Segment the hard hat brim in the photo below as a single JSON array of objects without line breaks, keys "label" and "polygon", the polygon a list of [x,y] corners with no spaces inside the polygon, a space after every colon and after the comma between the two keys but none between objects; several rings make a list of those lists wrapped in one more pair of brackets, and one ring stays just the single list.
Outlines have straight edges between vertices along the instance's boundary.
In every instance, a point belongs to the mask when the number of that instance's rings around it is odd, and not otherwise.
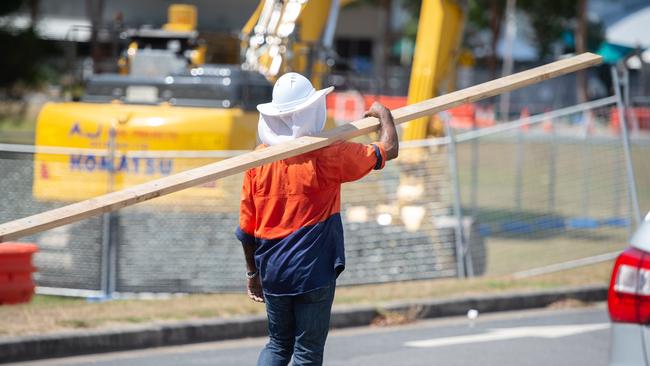
[{"label": "hard hat brim", "polygon": [[318,90],[314,92],[307,98],[302,102],[290,108],[286,109],[281,109],[275,104],[273,102],[265,103],[257,105],[257,109],[261,114],[271,116],[279,116],[294,113],[305,108],[309,106],[318,100],[322,97],[330,93],[334,90],[334,86],[330,86],[330,87]]}]

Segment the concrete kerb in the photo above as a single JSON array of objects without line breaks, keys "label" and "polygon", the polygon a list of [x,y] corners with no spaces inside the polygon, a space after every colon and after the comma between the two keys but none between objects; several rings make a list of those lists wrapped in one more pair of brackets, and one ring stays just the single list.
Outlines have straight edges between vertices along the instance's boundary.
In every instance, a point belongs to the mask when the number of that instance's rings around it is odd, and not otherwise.
[{"label": "concrete kerb", "polygon": [[[212,319],[149,325],[125,328],[90,331],[79,331],[46,335],[4,338],[0,338],[0,363],[95,353],[137,349],[261,336],[266,335],[266,318],[262,316],[247,316],[227,319]],[[552,290],[510,293],[446,299],[388,303],[380,307],[362,306],[336,307],[333,311],[331,321],[332,328],[340,328],[369,325],[380,314],[388,312],[409,314],[419,319],[453,316],[466,314],[469,309],[475,309],[482,313],[544,307],[561,300],[574,299],[586,302],[604,301],[607,296],[607,286],[588,286],[564,288]]]},{"label": "concrete kerb", "polygon": [[469,309],[476,309],[481,313],[538,308],[547,306],[561,300],[573,299],[585,302],[594,302],[607,300],[607,286],[594,286],[572,287],[551,290],[472,296],[460,298],[406,302],[395,302],[384,305],[380,309],[386,312],[409,314],[417,319],[421,319],[465,315]]}]

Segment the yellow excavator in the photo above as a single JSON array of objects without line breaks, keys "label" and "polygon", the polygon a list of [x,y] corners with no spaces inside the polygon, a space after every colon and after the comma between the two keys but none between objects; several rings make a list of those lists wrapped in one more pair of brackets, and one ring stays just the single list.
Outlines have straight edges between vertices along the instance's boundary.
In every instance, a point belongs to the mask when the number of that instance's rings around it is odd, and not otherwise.
[{"label": "yellow excavator", "polygon": [[[86,82],[85,94],[80,102],[50,103],[43,108],[37,121],[36,144],[40,147],[63,147],[80,149],[57,154],[42,149],[34,158],[33,194],[37,199],[51,201],[78,201],[209,163],[218,158],[181,158],[177,156],[206,156],[205,150],[249,150],[255,147],[258,116],[255,106],[271,99],[273,81],[284,72],[296,71],[308,76],[316,87],[322,87],[322,78],[330,69],[327,53],[331,47],[339,9],[352,1],[340,0],[262,0],[241,31],[241,64],[219,65],[205,63],[207,50],[196,29],[196,8],[190,5],[172,5],[169,9],[169,23],[158,29],[143,28],[128,31],[128,45],[118,63],[120,73],[95,75]],[[399,175],[398,187],[384,187],[380,181],[366,180],[355,187],[373,196],[346,194],[346,222],[365,222],[364,229],[380,233],[388,245],[399,241],[416,242],[429,247],[439,264],[459,257],[445,248],[453,247],[447,234],[452,226],[443,227],[430,217],[448,209],[443,196],[447,186],[444,157],[422,149],[408,149],[400,151],[400,165],[392,165],[386,175]],[[434,97],[439,91],[453,91],[456,58],[463,25],[463,10],[454,0],[422,0],[408,95],[408,104]],[[180,206],[185,211],[208,211],[222,213],[229,217],[236,216],[241,180],[235,176],[154,200],[152,204],[162,204],[154,215],[164,215]],[[422,118],[406,124],[400,133],[402,140],[418,140],[443,131],[434,118]],[[472,264],[474,274],[482,274],[485,268],[484,262]],[[471,246],[473,252],[486,250],[482,242]],[[393,227],[387,229],[379,226],[388,224]],[[167,150],[175,150],[173,158]]]},{"label": "yellow excavator", "polygon": [[[43,147],[68,147],[84,149],[67,155],[39,153],[35,158],[33,192],[36,198],[44,200],[75,201],[91,197],[204,164],[215,159],[173,159],[155,155],[132,154],[134,150],[149,152],[168,150],[183,151],[252,149],[256,142],[257,113],[254,106],[271,98],[272,82],[282,73],[292,70],[308,75],[316,87],[322,86],[321,78],[329,68],[325,51],[331,48],[339,10],[352,0],[262,0],[242,30],[242,65],[205,65],[206,46],[199,37],[196,28],[196,8],[191,5],[176,4],[169,7],[169,22],[160,29],[143,28],[128,31],[128,47],[119,61],[119,74],[98,74],[87,80],[84,96],[80,102],[50,103],[44,106],[37,121],[36,145]],[[409,104],[430,98],[453,82],[454,66],[463,24],[463,10],[454,0],[423,0],[421,9],[408,97]],[[231,193],[223,185],[216,184],[190,189],[173,195],[168,199],[183,197],[177,202],[190,203],[209,197],[222,197]],[[402,133],[404,140],[424,139],[432,132],[431,118],[422,118],[406,125]]]},{"label": "yellow excavator", "polygon": [[[301,72],[311,79],[316,88],[323,86],[321,78],[329,69],[325,53],[331,49],[338,15],[340,8],[354,2],[354,0],[262,0],[242,30],[243,38],[242,48],[244,56],[243,67],[249,70],[256,70],[272,80],[282,73],[289,71]],[[408,95],[408,104],[431,98],[439,91],[452,91],[455,87],[455,66],[464,23],[463,10],[457,2],[452,0],[422,0]],[[402,137],[407,140],[423,139],[432,132],[429,118],[423,118],[406,125],[405,132]]]},{"label": "yellow excavator", "polygon": [[[128,47],[118,62],[119,74],[95,74],[87,80],[84,94],[80,102],[47,103],[38,116],[35,142],[38,147],[63,147],[80,149],[66,154],[52,154],[43,149],[35,156],[33,194],[38,199],[52,201],[78,201],[209,163],[215,158],[172,158],[155,152],[174,150],[188,153],[209,150],[249,150],[255,147],[258,117],[255,106],[271,98],[272,84],[259,72],[243,70],[239,65],[212,65],[204,63],[206,48],[196,29],[196,8],[190,5],[178,4],[170,6],[168,14],[169,22],[160,29],[142,28],[127,31]],[[211,184],[183,191],[159,201],[195,205],[209,198],[218,198],[230,195],[223,185]]]}]

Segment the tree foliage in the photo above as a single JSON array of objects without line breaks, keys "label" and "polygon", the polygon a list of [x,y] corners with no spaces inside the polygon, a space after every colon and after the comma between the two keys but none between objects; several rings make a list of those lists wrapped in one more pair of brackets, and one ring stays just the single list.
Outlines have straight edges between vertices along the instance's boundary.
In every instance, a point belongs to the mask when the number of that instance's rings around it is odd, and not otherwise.
[{"label": "tree foliage", "polygon": [[505,8],[506,0],[469,0],[467,8],[467,19],[469,24],[479,29],[485,29],[490,28],[493,20],[493,15],[492,9],[496,8],[501,11],[497,12],[502,16]]},{"label": "tree foliage", "polygon": [[3,0],[1,1],[0,2],[0,16],[1,16],[12,13],[20,9],[21,6],[23,2],[23,0]]},{"label": "tree foliage", "polygon": [[[529,17],[535,38],[535,44],[541,59],[551,53],[552,45],[561,38],[563,32],[572,32],[577,15],[576,0],[516,0],[517,8]],[[489,30],[498,39],[504,17],[506,0],[467,0],[465,4],[467,24],[466,31],[472,31]],[[602,40],[602,30],[597,24],[589,24],[587,37],[589,48],[597,47]],[[422,0],[402,0],[402,6],[412,14],[413,20],[416,24]],[[496,47],[496,38],[493,42],[492,47]],[[417,29],[407,26],[407,30]],[[406,32],[407,36],[412,32]]]},{"label": "tree foliage", "polygon": [[[0,28],[0,44],[5,45],[5,49],[0,60],[0,88],[10,92],[13,86],[17,84],[29,86],[36,86],[44,78],[44,60],[48,53],[53,51],[53,47],[40,39],[35,29],[33,26],[22,30],[9,28]],[[0,3],[0,16],[10,16],[24,6],[34,5],[33,1],[15,0],[2,0]]]},{"label": "tree foliage", "polygon": [[528,15],[535,34],[536,42],[540,57],[542,58],[550,54],[552,44],[559,39],[564,31],[571,28],[570,22],[576,18],[576,11],[577,9],[575,0],[546,0],[542,1],[536,0],[518,0],[516,5]]},{"label": "tree foliage", "polygon": [[17,32],[5,30],[0,30],[0,44],[5,45],[19,45],[10,49],[5,51],[0,59],[0,87],[7,88],[19,83],[29,86],[35,86],[42,80],[43,76],[42,62],[47,53],[48,47],[37,35],[32,28],[26,30]]}]

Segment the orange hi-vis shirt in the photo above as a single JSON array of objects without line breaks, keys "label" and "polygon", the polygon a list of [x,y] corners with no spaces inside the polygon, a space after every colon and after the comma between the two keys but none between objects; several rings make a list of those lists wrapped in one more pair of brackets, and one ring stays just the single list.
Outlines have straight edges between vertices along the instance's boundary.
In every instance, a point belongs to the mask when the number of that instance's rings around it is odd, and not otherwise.
[{"label": "orange hi-vis shirt", "polygon": [[260,274],[264,290],[267,295],[291,295],[300,294],[330,285],[345,267],[343,231],[340,213],[340,188],[342,183],[358,180],[368,174],[371,170],[384,168],[386,155],[382,142],[368,145],[350,142],[341,142],[311,152],[251,169],[244,175],[240,209],[240,224],[236,231],[237,238],[245,245],[255,245],[255,261]]}]

